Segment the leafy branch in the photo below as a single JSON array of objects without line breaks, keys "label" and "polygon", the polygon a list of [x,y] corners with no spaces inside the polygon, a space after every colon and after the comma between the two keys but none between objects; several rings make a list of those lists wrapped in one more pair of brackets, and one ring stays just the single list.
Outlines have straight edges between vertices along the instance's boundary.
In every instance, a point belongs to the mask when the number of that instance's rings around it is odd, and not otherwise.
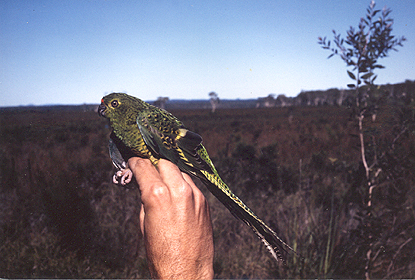
[{"label": "leafy branch", "polygon": [[[373,235],[373,228],[376,222],[372,214],[373,205],[372,200],[374,188],[380,185],[380,175],[383,171],[377,155],[375,138],[372,136],[373,144],[368,146],[373,150],[370,154],[365,143],[366,133],[363,126],[363,121],[366,115],[371,113],[374,121],[379,100],[375,98],[377,90],[374,87],[374,82],[377,77],[375,70],[385,68],[377,61],[388,56],[389,51],[393,50],[397,51],[397,46],[402,46],[406,38],[393,36],[392,31],[393,19],[390,18],[391,9],[385,7],[381,10],[375,9],[375,1],[372,0],[367,9],[366,17],[362,17],[357,28],[351,27],[347,32],[346,38],[342,38],[334,29],[333,32],[334,36],[333,43],[325,38],[319,37],[318,42],[322,48],[330,51],[331,53],[328,58],[338,55],[346,63],[347,67],[352,67],[351,71],[347,69],[347,74],[354,82],[347,85],[350,88],[356,89],[356,100],[355,115],[358,122],[358,130],[360,145],[361,160],[365,171],[365,179],[367,190],[367,204],[362,208],[367,210],[367,215],[362,221],[366,230],[367,240],[365,275],[366,279],[370,279],[371,265],[377,257],[371,253],[373,252],[375,239]],[[371,163],[369,163],[368,156],[371,154]]]},{"label": "leafy branch", "polygon": [[[351,27],[347,32],[347,36],[345,39],[333,29],[334,39],[333,38],[334,47],[329,39],[327,42],[326,37],[319,37],[318,42],[323,48],[332,52],[328,58],[337,55],[349,66],[353,67],[351,71],[347,70],[348,76],[356,83],[347,85],[351,88],[358,88],[363,81],[367,85],[372,85],[377,76],[374,74],[374,70],[384,68],[384,66],[378,63],[378,59],[387,57],[390,50],[397,51],[397,46],[403,46],[403,42],[406,41],[406,37],[396,37],[391,34],[392,32],[393,19],[389,18],[392,9],[385,7],[381,10],[375,10],[375,1],[371,1],[365,18],[362,17],[357,28]],[[376,20],[376,15],[380,13],[380,15]]]}]

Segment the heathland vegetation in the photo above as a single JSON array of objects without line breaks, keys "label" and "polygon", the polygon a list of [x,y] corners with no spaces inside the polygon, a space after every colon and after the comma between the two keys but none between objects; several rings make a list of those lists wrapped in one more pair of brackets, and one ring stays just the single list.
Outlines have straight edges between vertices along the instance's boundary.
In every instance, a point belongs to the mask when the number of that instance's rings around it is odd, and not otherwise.
[{"label": "heathland vegetation", "polygon": [[[231,109],[179,110],[171,111],[190,129],[202,135],[205,145],[222,177],[236,193],[288,243],[305,258],[289,255],[286,266],[278,265],[247,226],[237,220],[199,183],[210,204],[213,222],[215,245],[215,278],[323,278],[364,278],[368,270],[372,278],[414,278],[415,264],[415,176],[414,91],[410,90],[399,100],[378,102],[376,118],[365,117],[362,122],[365,135],[364,142],[368,161],[375,162],[376,180],[369,198],[365,168],[362,162],[358,123],[353,109],[346,106],[301,106],[278,108]],[[109,130],[107,122],[86,106],[73,107],[49,107],[3,108],[0,112],[0,278],[149,278],[138,218],[140,197],[137,188],[127,189],[111,184],[113,170],[107,149]]]}]

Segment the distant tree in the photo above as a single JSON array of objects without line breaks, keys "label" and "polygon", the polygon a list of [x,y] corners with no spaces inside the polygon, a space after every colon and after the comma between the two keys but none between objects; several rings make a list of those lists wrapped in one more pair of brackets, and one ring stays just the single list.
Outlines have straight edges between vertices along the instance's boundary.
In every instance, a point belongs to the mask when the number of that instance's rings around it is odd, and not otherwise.
[{"label": "distant tree", "polygon": [[275,100],[276,102],[275,95],[276,94],[269,94],[265,99],[265,107],[274,107],[275,105]]},{"label": "distant tree", "polygon": [[[347,86],[356,90],[356,96],[354,110],[355,115],[358,121],[358,130],[360,145],[360,150],[361,158],[364,169],[365,185],[367,186],[366,215],[362,220],[366,233],[367,238],[365,274],[366,279],[370,278],[372,263],[377,255],[374,245],[376,241],[373,234],[374,230],[375,219],[372,215],[372,199],[373,189],[381,185],[381,176],[385,171],[385,162],[381,162],[383,156],[387,151],[380,152],[376,150],[375,136],[371,135],[371,142],[369,145],[365,140],[367,133],[363,126],[363,120],[365,116],[372,115],[372,120],[375,120],[377,110],[381,99],[379,90],[374,87],[374,82],[377,76],[374,71],[385,67],[378,63],[378,59],[387,57],[390,50],[397,51],[396,47],[401,46],[406,39],[405,37],[396,37],[392,35],[392,31],[393,19],[389,18],[391,10],[385,7],[381,10],[375,10],[375,1],[371,0],[365,18],[362,17],[357,29],[351,27],[347,32],[347,38],[343,38],[333,30],[334,35],[333,44],[325,38],[319,37],[318,42],[323,48],[332,52],[328,58],[338,54],[342,60],[346,63],[348,67],[352,67],[352,71],[347,70],[347,74],[355,82],[347,85]],[[388,176],[384,176],[383,181],[388,180]],[[376,18],[378,12],[380,16]]]},{"label": "distant tree", "polygon": [[213,91],[209,93],[210,101],[212,108],[212,113],[214,113],[220,100],[219,99],[218,94],[215,92]]},{"label": "distant tree", "polygon": [[275,101],[276,105],[281,107],[292,106],[293,100],[293,98],[289,97],[288,97],[284,94],[279,94],[276,99]]},{"label": "distant tree", "polygon": [[165,106],[166,102],[170,99],[167,97],[158,97],[156,101],[155,100],[154,105],[162,109],[165,109]]}]

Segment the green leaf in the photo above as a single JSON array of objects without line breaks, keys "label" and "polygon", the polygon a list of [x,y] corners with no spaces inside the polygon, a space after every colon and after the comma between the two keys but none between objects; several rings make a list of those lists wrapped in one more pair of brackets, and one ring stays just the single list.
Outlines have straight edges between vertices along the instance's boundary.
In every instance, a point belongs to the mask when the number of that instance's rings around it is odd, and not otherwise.
[{"label": "green leaf", "polygon": [[369,79],[374,73],[369,73],[362,75],[361,78],[365,80]]},{"label": "green leaf", "polygon": [[350,78],[354,80],[356,80],[356,76],[351,72],[347,70],[347,72]]},{"label": "green leaf", "polygon": [[353,84],[348,84],[347,87],[351,88],[355,88],[355,85]]}]

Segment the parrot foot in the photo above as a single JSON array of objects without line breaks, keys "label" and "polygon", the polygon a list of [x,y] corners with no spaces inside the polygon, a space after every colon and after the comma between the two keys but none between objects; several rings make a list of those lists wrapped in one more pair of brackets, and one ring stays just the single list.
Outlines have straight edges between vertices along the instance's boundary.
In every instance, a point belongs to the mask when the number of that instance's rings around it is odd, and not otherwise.
[{"label": "parrot foot", "polygon": [[126,169],[122,169],[116,172],[113,176],[113,182],[116,184],[126,185],[132,181],[133,175],[132,171],[127,167]]}]

